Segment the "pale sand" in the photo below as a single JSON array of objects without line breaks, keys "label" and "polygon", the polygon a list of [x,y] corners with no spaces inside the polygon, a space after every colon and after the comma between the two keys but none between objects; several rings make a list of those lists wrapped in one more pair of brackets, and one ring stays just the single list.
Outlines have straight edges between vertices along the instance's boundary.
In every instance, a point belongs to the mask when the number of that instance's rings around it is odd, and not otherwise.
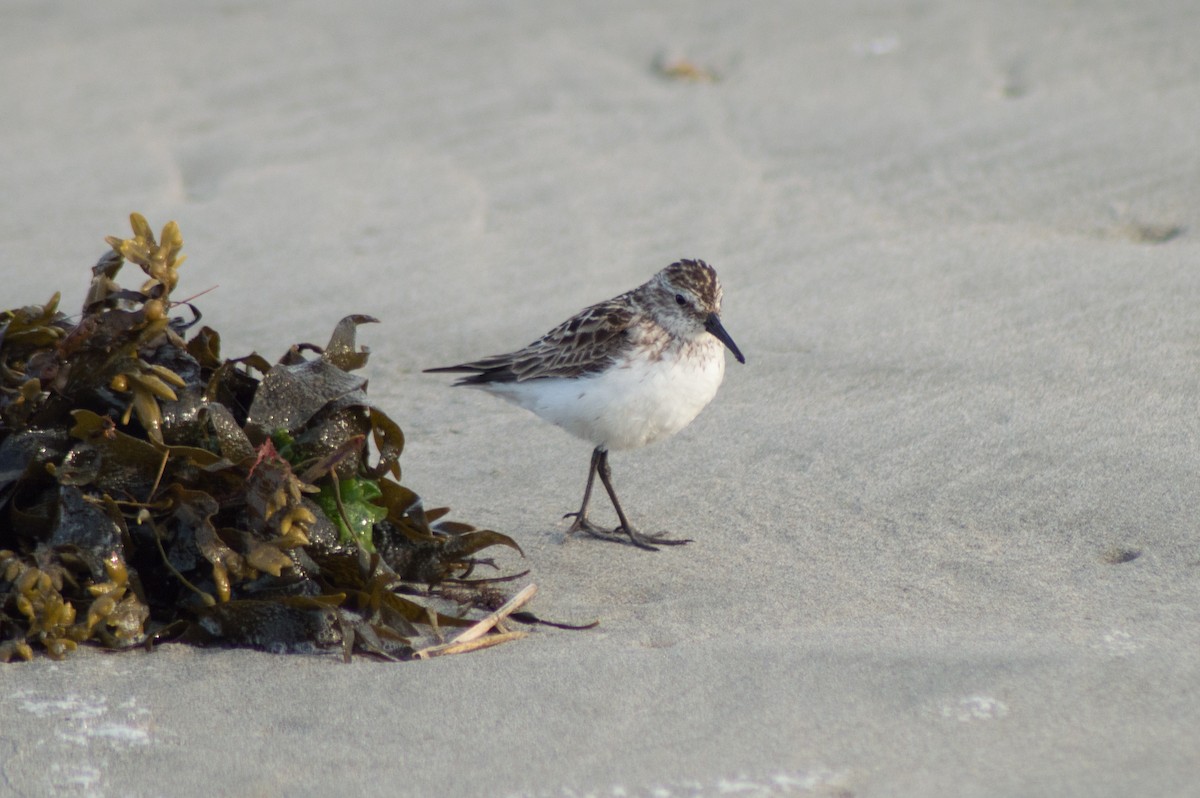
[{"label": "pale sand", "polygon": [[[483,653],[404,665],[173,646],[151,655],[95,655],[0,669],[0,795],[525,795],[1156,796],[1200,794],[1200,421],[1200,251],[1200,52],[1196,3],[822,3],[692,4],[396,4],[7,3],[0,28],[0,255],[6,306],[42,301],[56,288],[76,307],[105,234],[125,233],[129,210],[180,222],[186,242],[183,294],[221,284],[200,302],[231,355],[256,350],[274,359],[295,339],[321,342],[343,314],[373,313],[371,393],[406,429],[405,482],[458,517],[514,534],[541,589],[534,611],[561,620],[602,620],[595,632],[548,631]],[[588,447],[517,409],[419,370],[525,344],[580,307],[629,288],[681,255],[715,262],[726,284],[726,325],[747,356],[700,419],[670,442],[613,457],[614,478],[634,522],[696,537],[691,547],[654,553],[562,536],[586,474]],[[721,76],[717,83],[670,82],[653,71],[658,58],[687,58]]]}]

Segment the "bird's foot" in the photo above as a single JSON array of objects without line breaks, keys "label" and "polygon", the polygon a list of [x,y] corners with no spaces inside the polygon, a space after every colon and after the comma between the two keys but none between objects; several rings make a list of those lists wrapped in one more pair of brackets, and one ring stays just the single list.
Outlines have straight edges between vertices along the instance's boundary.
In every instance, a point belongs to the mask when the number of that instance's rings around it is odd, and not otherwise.
[{"label": "bird's foot", "polygon": [[640,542],[633,535],[626,535],[623,526],[614,529],[598,526],[576,513],[568,513],[565,517],[575,516],[576,519],[568,530],[568,534],[573,534],[584,532],[597,539],[624,544],[632,544],[648,550],[657,550],[654,546]]},{"label": "bird's foot", "polygon": [[574,521],[567,531],[568,534],[574,534],[580,532],[584,532],[594,535],[602,535],[608,533],[606,529],[593,524],[586,515],[578,512],[571,512],[564,515],[563,518],[569,518],[574,517]]},{"label": "bird's foot", "polygon": [[665,532],[651,535],[646,535],[626,526],[620,526],[614,530],[614,534],[625,533],[632,544],[647,550],[657,550],[656,546],[674,546],[687,544],[693,542],[692,539],[669,538]]},{"label": "bird's foot", "polygon": [[681,545],[694,542],[690,539],[678,539],[666,537],[666,533],[647,535],[639,532],[635,529],[620,525],[613,529],[598,526],[590,521],[586,516],[574,512],[566,514],[563,518],[574,517],[574,521],[568,530],[568,534],[584,532],[598,539],[632,545],[645,550],[656,551],[658,545]]}]

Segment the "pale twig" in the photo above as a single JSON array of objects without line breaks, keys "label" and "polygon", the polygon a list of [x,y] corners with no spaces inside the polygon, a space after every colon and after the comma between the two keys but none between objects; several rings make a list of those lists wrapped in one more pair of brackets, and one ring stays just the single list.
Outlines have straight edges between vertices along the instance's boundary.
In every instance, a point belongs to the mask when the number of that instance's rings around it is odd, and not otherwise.
[{"label": "pale twig", "polygon": [[536,584],[530,584],[519,592],[502,606],[487,616],[466,629],[449,642],[427,647],[417,652],[415,656],[422,659],[437,656],[466,652],[527,636],[528,633],[521,631],[507,631],[487,637],[483,637],[511,614],[524,605],[537,593]]},{"label": "pale twig", "polygon": [[430,647],[419,651],[414,655],[419,659],[425,659],[433,657],[470,652],[528,636],[529,632],[519,631],[514,631],[501,634],[490,635],[485,637],[467,642],[459,643],[454,642]]},{"label": "pale twig", "polygon": [[481,637],[493,628],[496,624],[527,603],[537,592],[537,584],[530,584],[515,595],[501,607],[461,633],[452,639],[451,643],[465,643]]}]

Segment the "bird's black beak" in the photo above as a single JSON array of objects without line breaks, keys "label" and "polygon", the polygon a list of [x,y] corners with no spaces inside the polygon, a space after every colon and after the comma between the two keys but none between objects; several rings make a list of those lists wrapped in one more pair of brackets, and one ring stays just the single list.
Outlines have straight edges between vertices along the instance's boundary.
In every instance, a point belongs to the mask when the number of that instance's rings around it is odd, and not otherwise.
[{"label": "bird's black beak", "polygon": [[705,329],[725,345],[734,355],[738,362],[744,364],[746,360],[737,346],[724,328],[717,313],[711,313],[707,318],[705,324]]}]

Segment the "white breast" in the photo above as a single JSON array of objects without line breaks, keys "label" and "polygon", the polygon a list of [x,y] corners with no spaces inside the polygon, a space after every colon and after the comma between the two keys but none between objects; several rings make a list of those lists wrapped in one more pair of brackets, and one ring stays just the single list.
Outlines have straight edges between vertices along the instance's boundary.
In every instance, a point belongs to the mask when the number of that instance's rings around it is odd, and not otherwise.
[{"label": "white breast", "polygon": [[633,357],[597,374],[572,379],[560,378],[535,380],[522,383],[492,383],[479,386],[527,409],[573,434],[594,444],[612,450],[638,448],[674,434],[691,422],[715,395],[724,375],[725,359],[722,345],[709,335],[684,349],[665,352],[657,359]]}]

